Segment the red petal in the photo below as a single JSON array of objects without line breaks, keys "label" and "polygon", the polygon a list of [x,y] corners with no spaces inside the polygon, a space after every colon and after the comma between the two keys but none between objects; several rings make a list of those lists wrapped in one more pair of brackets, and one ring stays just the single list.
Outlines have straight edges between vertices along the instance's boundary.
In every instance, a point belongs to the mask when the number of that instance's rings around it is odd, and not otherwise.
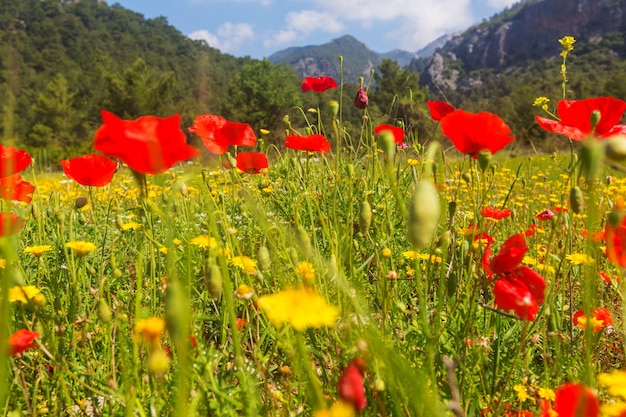
[{"label": "red petal", "polygon": [[26,151],[8,146],[0,145],[0,177],[6,177],[20,172],[30,165],[32,159]]},{"label": "red petal", "polygon": [[335,81],[332,77],[324,76],[319,77],[306,77],[301,84],[301,88],[304,93],[311,90],[317,92],[321,93],[329,89],[338,87]]},{"label": "red petal", "polygon": [[516,138],[509,136],[511,130],[506,123],[496,115],[488,112],[481,112],[477,114],[470,113],[462,110],[455,110],[444,117],[441,121],[441,126],[443,134],[450,139],[457,149],[462,153],[470,155],[475,158],[481,150],[489,150],[492,154],[502,149]]},{"label": "red petal", "polygon": [[239,152],[236,158],[237,164],[237,168],[247,173],[256,174],[260,173],[262,169],[268,168],[268,163],[266,155],[264,153],[252,152]]},{"label": "red petal", "polygon": [[503,244],[498,254],[491,261],[491,268],[495,274],[501,274],[513,271],[521,262],[525,254],[528,250],[524,235],[521,233],[512,236]]},{"label": "red petal", "polygon": [[61,161],[65,175],[82,185],[87,186],[93,186],[100,187],[108,185],[111,182],[112,178],[118,167],[117,163],[103,156],[96,154],[86,154],[76,158]]},{"label": "red petal", "polygon": [[286,148],[304,151],[327,153],[330,149],[331,145],[323,135],[318,134],[314,134],[306,136],[297,136],[292,133],[285,138],[285,146]]},{"label": "red petal", "polygon": [[578,416],[593,417],[599,416],[599,403],[593,391],[581,384],[567,383],[559,387],[555,392],[556,396],[555,401],[555,410],[559,417],[574,417]]},{"label": "red petal", "polygon": [[361,411],[367,406],[367,400],[365,394],[363,375],[360,369],[355,365],[351,363],[346,368],[340,377],[338,383],[339,396],[345,401],[353,404],[357,411]]},{"label": "red petal", "polygon": [[439,121],[444,117],[455,110],[455,108],[449,104],[445,102],[436,100],[438,101],[427,101],[426,103],[429,109],[432,120]]},{"label": "red petal", "polygon": [[394,137],[394,141],[399,145],[403,144],[404,137],[404,133],[405,135],[404,129],[386,124],[382,124],[377,126],[374,130],[374,133],[377,135],[384,131],[391,131]]}]

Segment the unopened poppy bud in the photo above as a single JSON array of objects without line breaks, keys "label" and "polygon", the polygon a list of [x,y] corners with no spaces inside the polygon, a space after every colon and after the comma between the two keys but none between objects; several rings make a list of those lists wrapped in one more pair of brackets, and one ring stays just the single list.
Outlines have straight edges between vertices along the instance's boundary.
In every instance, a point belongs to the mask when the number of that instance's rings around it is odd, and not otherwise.
[{"label": "unopened poppy bud", "polygon": [[265,246],[261,246],[258,251],[257,254],[257,260],[259,268],[261,271],[265,271],[269,270],[271,264],[271,260],[269,251],[267,247]]},{"label": "unopened poppy bud", "polygon": [[110,308],[104,299],[100,298],[98,301],[97,312],[98,318],[104,323],[108,323],[111,321],[112,317],[112,313]]},{"label": "unopened poppy bud", "polygon": [[600,111],[596,109],[591,112],[590,118],[591,128],[591,132],[594,132],[596,127],[600,121],[601,119],[601,113]]},{"label": "unopened poppy bud", "polygon": [[293,247],[291,247],[288,254],[291,261],[294,265],[298,263],[299,262],[299,258],[297,250]]},{"label": "unopened poppy bud", "polygon": [[151,352],[148,361],[148,368],[151,373],[157,378],[161,378],[168,372],[170,364],[170,359],[165,351],[159,348]]},{"label": "unopened poppy bud", "polygon": [[453,297],[456,292],[458,281],[457,274],[453,271],[451,271],[446,284],[448,297]]},{"label": "unopened poppy bud", "polygon": [[448,210],[449,218],[452,219],[456,213],[457,205],[456,201],[450,201],[448,204]]},{"label": "unopened poppy bud", "polygon": [[339,104],[337,100],[330,100],[328,104],[328,107],[333,117],[337,116],[339,108]]},{"label": "unopened poppy bud", "polygon": [[287,114],[283,117],[282,121],[285,125],[289,126],[290,124],[290,119],[288,114]]},{"label": "unopened poppy bud", "polygon": [[480,169],[484,172],[490,165],[492,159],[492,155],[491,151],[487,149],[484,149],[478,152],[478,162]]},{"label": "unopened poppy bud", "polygon": [[440,214],[439,194],[432,183],[423,179],[417,184],[409,206],[409,219],[408,232],[411,243],[416,248],[423,248],[430,243],[437,227]]},{"label": "unopened poppy bud", "polygon": [[311,257],[312,252],[312,246],[310,238],[306,230],[302,225],[298,225],[296,229],[296,243],[300,251],[305,258]]},{"label": "unopened poppy bud", "polygon": [[182,196],[185,197],[188,195],[188,188],[185,182],[181,182],[179,186],[179,191]]},{"label": "unopened poppy bud", "polygon": [[471,182],[471,174],[468,172],[464,172],[462,175],[462,179],[465,183],[469,185]]},{"label": "unopened poppy bud", "polygon": [[88,201],[87,197],[81,196],[75,199],[74,207],[77,211],[78,210],[82,208],[86,205]]},{"label": "unopened poppy bud", "polygon": [[584,208],[584,199],[582,191],[579,186],[571,187],[570,194],[570,205],[573,213],[577,214],[581,214]]},{"label": "unopened poppy bud", "polygon": [[359,109],[363,110],[367,108],[369,104],[369,100],[367,94],[362,85],[358,87],[360,88],[359,89],[355,98],[354,105]]},{"label": "unopened poppy bud", "polygon": [[221,296],[223,288],[223,281],[221,271],[218,265],[211,265],[205,275],[205,285],[209,293],[212,298],[218,298]]},{"label": "unopened poppy bud", "polygon": [[38,220],[39,218],[40,212],[37,204],[33,204],[32,206],[31,204],[31,214],[35,220]]},{"label": "unopened poppy bud", "polygon": [[383,130],[378,137],[378,141],[379,147],[383,150],[384,156],[385,161],[388,163],[393,161],[395,157],[397,147],[394,136],[392,131],[388,130]]},{"label": "unopened poppy bud", "polygon": [[366,199],[362,201],[359,214],[359,231],[365,236],[368,232],[371,224],[372,218],[372,209],[369,202]]},{"label": "unopened poppy bud", "polygon": [[616,162],[623,162],[626,158],[626,136],[622,135],[616,135],[603,141],[605,145],[605,151],[606,157]]}]

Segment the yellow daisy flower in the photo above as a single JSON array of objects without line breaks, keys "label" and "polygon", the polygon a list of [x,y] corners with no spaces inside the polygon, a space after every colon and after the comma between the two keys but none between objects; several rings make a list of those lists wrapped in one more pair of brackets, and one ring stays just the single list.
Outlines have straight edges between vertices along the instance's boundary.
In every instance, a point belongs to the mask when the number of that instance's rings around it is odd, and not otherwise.
[{"label": "yellow daisy flower", "polygon": [[275,294],[261,297],[257,301],[257,305],[267,316],[274,326],[279,326],[284,323],[288,324],[296,330],[301,331],[308,328],[318,328],[332,326],[334,325],[339,314],[338,308],[328,304],[324,298],[313,291],[305,289],[286,289]]}]

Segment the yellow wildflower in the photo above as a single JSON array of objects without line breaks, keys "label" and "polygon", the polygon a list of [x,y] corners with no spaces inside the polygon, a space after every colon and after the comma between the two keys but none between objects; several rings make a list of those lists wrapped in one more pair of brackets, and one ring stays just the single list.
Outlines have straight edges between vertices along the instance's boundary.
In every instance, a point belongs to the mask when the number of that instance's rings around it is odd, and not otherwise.
[{"label": "yellow wildflower", "polygon": [[567,260],[573,265],[590,265],[594,263],[594,259],[588,255],[584,254],[575,253],[567,255],[566,256],[566,260]]},{"label": "yellow wildflower", "polygon": [[256,261],[246,256],[237,256],[229,259],[229,264],[239,267],[242,271],[248,275],[256,275],[257,271],[256,268],[257,264]]},{"label": "yellow wildflower", "polygon": [[167,255],[168,251],[168,248],[166,246],[162,246],[159,248],[159,252],[164,255]]},{"label": "yellow wildflower", "polygon": [[37,305],[41,305],[45,303],[45,297],[37,287],[33,286],[15,286],[9,289],[9,302],[18,302],[26,304],[31,300]]},{"label": "yellow wildflower", "polygon": [[617,370],[610,373],[600,373],[597,378],[600,386],[607,388],[608,392],[612,396],[617,397],[621,397],[626,400],[626,370]]},{"label": "yellow wildflower", "polygon": [[513,388],[517,394],[517,396],[520,402],[525,402],[529,397],[528,393],[523,385],[519,384],[518,384],[513,387]]},{"label": "yellow wildflower", "polygon": [[419,160],[410,158],[406,160],[408,161],[407,162],[409,166],[416,166],[418,165],[418,161]]},{"label": "yellow wildflower", "polygon": [[356,416],[356,412],[354,406],[347,402],[340,400],[336,400],[329,409],[325,409],[319,410],[314,413],[313,417],[352,417]]},{"label": "yellow wildflower", "polygon": [[384,258],[388,258],[391,257],[392,253],[390,249],[388,248],[383,248],[381,252],[381,254]]},{"label": "yellow wildflower", "polygon": [[564,36],[563,38],[559,39],[559,43],[562,45],[563,49],[560,55],[565,58],[570,51],[574,50],[573,45],[576,41],[574,37],[570,36]]},{"label": "yellow wildflower", "polygon": [[538,396],[543,399],[550,401],[555,401],[556,396],[555,393],[552,389],[548,388],[539,388],[538,392]]},{"label": "yellow wildflower", "polygon": [[35,246],[30,246],[23,249],[24,253],[32,254],[34,256],[38,258],[42,256],[44,252],[45,252],[49,251],[53,249],[51,245],[37,245]]},{"label": "yellow wildflower", "polygon": [[262,135],[266,135],[270,133],[270,131],[266,129],[261,128],[260,131],[260,132]]},{"label": "yellow wildflower", "polygon": [[133,221],[131,221],[131,222],[123,224],[120,225],[121,230],[124,231],[137,230],[141,228],[141,224]]},{"label": "yellow wildflower", "polygon": [[97,248],[93,243],[84,241],[69,241],[65,246],[70,249],[74,250],[77,256],[82,257],[91,252]]},{"label": "yellow wildflower", "polygon": [[151,344],[152,346],[156,345],[165,329],[165,322],[162,318],[158,317],[151,317],[144,320],[138,320],[136,327],[136,333],[143,336],[144,340]]},{"label": "yellow wildflower", "polygon": [[220,248],[215,252],[216,256],[221,257],[222,257],[229,259],[231,257],[231,253],[229,248]]},{"label": "yellow wildflower", "polygon": [[182,240],[177,238],[175,238],[174,237],[173,242],[175,246],[180,246],[182,244]]},{"label": "yellow wildflower", "polygon": [[217,247],[217,242],[215,238],[207,236],[208,235],[199,235],[201,236],[194,237],[190,242],[191,244],[200,247],[198,248],[206,249],[208,248],[213,249]]},{"label": "yellow wildflower", "polygon": [[312,263],[306,261],[302,261],[297,265],[296,270],[296,274],[308,285],[312,285],[314,281],[315,275],[315,270]]},{"label": "yellow wildflower", "polygon": [[535,107],[539,107],[546,111],[548,110],[548,104],[550,101],[547,97],[543,96],[539,97],[538,97],[534,100],[533,105]]},{"label": "yellow wildflower", "polygon": [[333,326],[338,318],[339,311],[336,307],[328,304],[324,298],[313,291],[305,289],[287,289],[275,294],[261,297],[257,301],[258,306],[267,316],[274,326],[279,326],[284,323],[291,325],[296,330],[301,331],[308,328],[317,328],[329,326]]},{"label": "yellow wildflower", "polygon": [[235,292],[235,297],[239,299],[250,299],[254,296],[254,291],[251,287],[246,284],[242,284],[241,283]]},{"label": "yellow wildflower", "polygon": [[0,259],[0,269],[4,269],[6,266],[6,260],[4,259]]}]

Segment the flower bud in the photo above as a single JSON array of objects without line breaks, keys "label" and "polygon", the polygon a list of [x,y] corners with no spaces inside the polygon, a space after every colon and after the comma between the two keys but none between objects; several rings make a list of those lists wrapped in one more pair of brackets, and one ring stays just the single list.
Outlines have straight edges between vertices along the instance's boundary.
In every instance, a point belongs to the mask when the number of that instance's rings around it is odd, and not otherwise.
[{"label": "flower bud", "polygon": [[605,153],[607,158],[616,162],[622,162],[626,160],[626,136],[622,135],[617,135],[609,138],[603,141],[605,145]]},{"label": "flower bud", "polygon": [[582,191],[579,186],[571,187],[570,194],[570,205],[573,213],[577,214],[581,214],[584,208],[584,199]]},{"label": "flower bud", "polygon": [[386,162],[393,162],[396,152],[397,146],[392,132],[388,130],[383,130],[380,134],[378,138],[378,143],[384,154],[384,158]]},{"label": "flower bud", "polygon": [[97,312],[98,318],[104,323],[108,323],[111,321],[112,317],[112,313],[110,308],[106,302],[102,297],[98,301]]},{"label": "flower bud", "polygon": [[438,225],[440,213],[439,195],[433,184],[426,180],[422,180],[417,184],[409,206],[409,228],[408,232],[411,243],[416,248],[423,248],[429,244],[432,239]]},{"label": "flower bud", "polygon": [[492,158],[492,153],[489,149],[484,149],[478,152],[478,163],[480,168],[483,172],[490,166]]},{"label": "flower bud", "polygon": [[305,258],[311,257],[312,252],[312,246],[310,238],[306,230],[302,225],[298,225],[296,229],[296,243],[300,251]]},{"label": "flower bud", "polygon": [[259,268],[261,271],[265,271],[269,270],[271,264],[271,260],[269,251],[267,247],[265,246],[261,246],[258,251],[257,254],[257,260]]},{"label": "flower bud", "polygon": [[81,209],[82,208],[87,205],[88,201],[87,197],[81,196],[79,197],[77,197],[74,204],[74,208],[77,210]]},{"label": "flower bud", "polygon": [[156,349],[151,352],[148,361],[148,368],[150,372],[158,378],[162,378],[168,371],[170,366],[170,359],[166,353],[166,352],[161,349]]},{"label": "flower bud", "polygon": [[369,104],[369,100],[366,91],[364,90],[362,84],[359,88],[359,89],[355,98],[354,105],[359,109],[363,110],[367,108]]},{"label": "flower bud", "polygon": [[330,100],[328,104],[328,107],[333,117],[336,117],[338,113],[339,108],[339,104],[337,100]]},{"label": "flower bud", "polygon": [[205,285],[209,293],[212,298],[218,298],[221,296],[223,288],[223,281],[221,271],[218,265],[211,265],[205,275]]},{"label": "flower bud", "polygon": [[362,234],[365,235],[368,233],[371,224],[372,218],[372,210],[369,202],[366,199],[362,201],[359,214],[359,229]]}]

